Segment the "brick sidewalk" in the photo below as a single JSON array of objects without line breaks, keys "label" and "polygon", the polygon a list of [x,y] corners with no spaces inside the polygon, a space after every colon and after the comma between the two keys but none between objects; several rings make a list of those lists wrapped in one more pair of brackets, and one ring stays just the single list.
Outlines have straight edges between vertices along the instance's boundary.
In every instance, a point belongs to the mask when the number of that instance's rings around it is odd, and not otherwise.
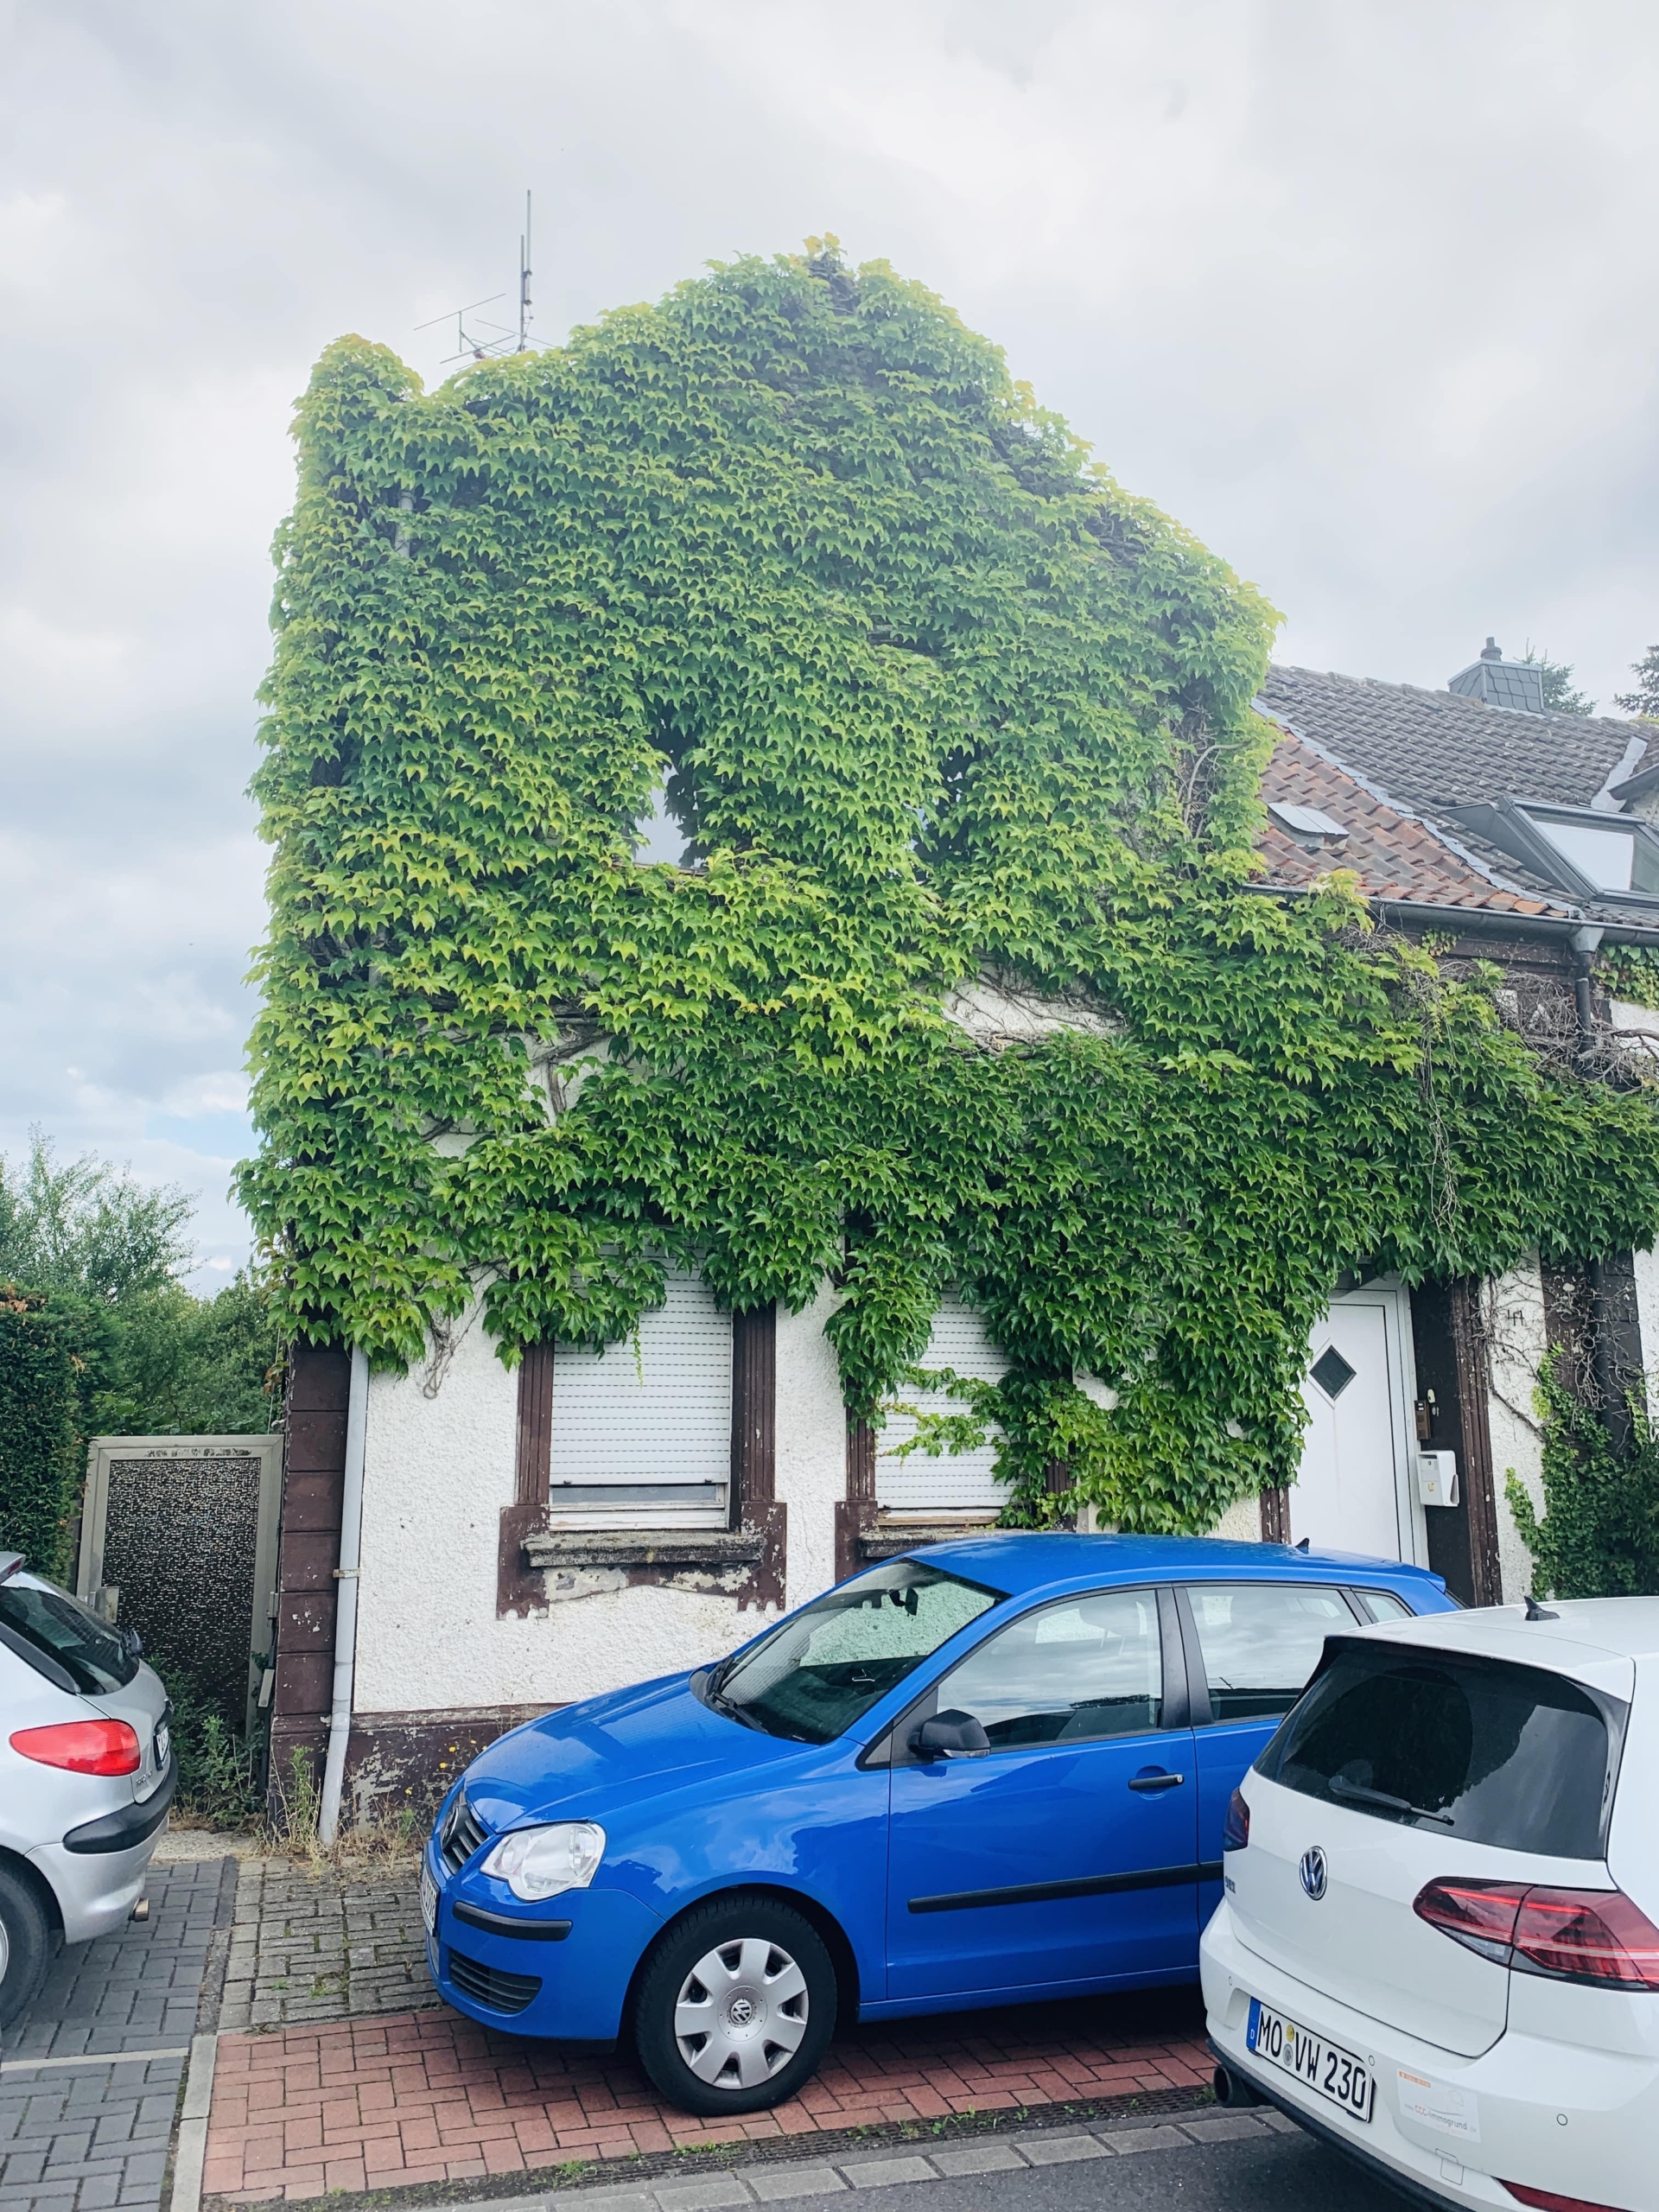
[{"label": "brick sidewalk", "polygon": [[1196,1989],[918,2019],[861,2029],[835,2042],[821,2074],[790,2104],[721,2126],[665,2107],[629,2060],[563,2058],[543,2044],[490,2031],[445,2009],[250,2035],[227,2032],[219,2040],[204,2182],[207,2195],[245,2202],[475,2177],[715,2143],[808,2136],[867,2126],[1202,2087],[1210,2076]]}]

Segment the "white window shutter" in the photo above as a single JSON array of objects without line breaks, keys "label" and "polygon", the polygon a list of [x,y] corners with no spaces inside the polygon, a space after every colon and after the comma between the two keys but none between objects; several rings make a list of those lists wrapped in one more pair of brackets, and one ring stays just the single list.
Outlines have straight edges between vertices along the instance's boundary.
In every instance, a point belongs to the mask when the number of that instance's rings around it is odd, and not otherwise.
[{"label": "white window shutter", "polygon": [[[892,1457],[894,1448],[916,1433],[917,1422],[906,1414],[891,1414],[876,1437],[875,1486],[878,1506],[891,1511],[1000,1510],[1007,1501],[1007,1487],[995,1478],[995,1445],[990,1441],[973,1451],[931,1456],[920,1449],[900,1459]],[[926,1369],[951,1369],[963,1376],[995,1382],[1007,1373],[1010,1362],[991,1339],[980,1316],[953,1296],[944,1298],[936,1314],[928,1347],[918,1364]],[[926,1412],[966,1411],[961,1400],[936,1392],[903,1391],[900,1397]]]},{"label": "white window shutter", "polygon": [[637,1335],[596,1352],[557,1344],[554,1352],[550,1501],[553,1515],[658,1519],[667,1510],[677,1521],[690,1512],[706,1521],[723,1522],[730,1474],[732,1385],[732,1320],[697,1276],[671,1271],[664,1307],[642,1315]]}]

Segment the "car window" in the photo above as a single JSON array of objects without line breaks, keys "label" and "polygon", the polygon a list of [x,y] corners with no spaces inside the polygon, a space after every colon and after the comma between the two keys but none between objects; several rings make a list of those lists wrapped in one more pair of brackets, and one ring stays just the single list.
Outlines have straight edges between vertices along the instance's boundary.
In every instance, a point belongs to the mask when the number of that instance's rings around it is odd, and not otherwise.
[{"label": "car window", "polygon": [[1600,1838],[1627,1707],[1542,1669],[1381,1643],[1333,1646],[1330,1662],[1256,1762],[1259,1771],[1293,1791],[1375,1817],[1484,1845],[1574,1859],[1600,1858]]},{"label": "car window", "polygon": [[969,1713],[983,1726],[994,1751],[1117,1737],[1155,1729],[1162,1726],[1162,1659],[1156,1592],[1149,1589],[1117,1590],[1059,1602],[1015,1621],[985,1642],[948,1673],[938,1688],[938,1711]]},{"label": "car window", "polygon": [[1414,1618],[1412,1608],[1395,1592],[1382,1589],[1363,1588],[1356,1592],[1377,1623]]},{"label": "car window", "polygon": [[814,1743],[826,1743],[850,1729],[877,1700],[955,1635],[1000,1601],[1002,1594],[912,1560],[897,1560],[872,1569],[791,1615],[766,1637],[711,1674],[702,1694],[708,1703],[769,1732]]},{"label": "car window", "polygon": [[28,1646],[57,1662],[81,1693],[94,1695],[109,1693],[130,1682],[137,1672],[138,1660],[129,1652],[124,1638],[73,1597],[55,1586],[39,1586],[14,1578],[0,1586],[0,1620]]},{"label": "car window", "polygon": [[1254,1581],[1249,1583],[1190,1586],[1187,1590],[1208,1683],[1212,1717],[1219,1722],[1281,1715],[1294,1705],[1322,1656],[1326,1635],[1354,1626],[1354,1618],[1339,1590],[1319,1586]]}]

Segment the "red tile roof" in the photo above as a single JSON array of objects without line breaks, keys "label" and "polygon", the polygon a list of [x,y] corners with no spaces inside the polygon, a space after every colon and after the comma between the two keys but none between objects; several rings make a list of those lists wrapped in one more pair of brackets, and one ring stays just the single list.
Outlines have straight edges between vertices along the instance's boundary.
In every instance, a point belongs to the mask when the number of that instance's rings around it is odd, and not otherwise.
[{"label": "red tile roof", "polygon": [[1301,888],[1337,868],[1351,869],[1358,875],[1367,898],[1540,916],[1566,911],[1565,902],[1552,902],[1512,887],[1489,872],[1451,836],[1393,804],[1313,743],[1287,733],[1274,749],[1261,790],[1264,804],[1280,802],[1315,810],[1341,824],[1349,835],[1310,849],[1269,814],[1258,848],[1268,861],[1268,883]]}]

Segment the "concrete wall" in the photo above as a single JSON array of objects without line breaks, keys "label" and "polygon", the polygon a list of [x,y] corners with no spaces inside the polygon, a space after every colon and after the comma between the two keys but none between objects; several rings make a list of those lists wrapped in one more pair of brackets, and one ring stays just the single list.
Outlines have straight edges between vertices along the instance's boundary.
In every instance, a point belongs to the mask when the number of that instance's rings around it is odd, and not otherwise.
[{"label": "concrete wall", "polygon": [[605,1574],[576,1578],[579,1592],[531,1618],[496,1618],[497,1561],[501,1510],[513,1500],[518,1379],[503,1366],[483,1325],[470,1316],[434,1396],[426,1396],[427,1367],[372,1380],[366,1433],[356,1706],[361,1714],[414,1709],[558,1704],[697,1663],[729,1649],[755,1632],[757,1618],[720,1594],[657,1586],[610,1587]]}]

